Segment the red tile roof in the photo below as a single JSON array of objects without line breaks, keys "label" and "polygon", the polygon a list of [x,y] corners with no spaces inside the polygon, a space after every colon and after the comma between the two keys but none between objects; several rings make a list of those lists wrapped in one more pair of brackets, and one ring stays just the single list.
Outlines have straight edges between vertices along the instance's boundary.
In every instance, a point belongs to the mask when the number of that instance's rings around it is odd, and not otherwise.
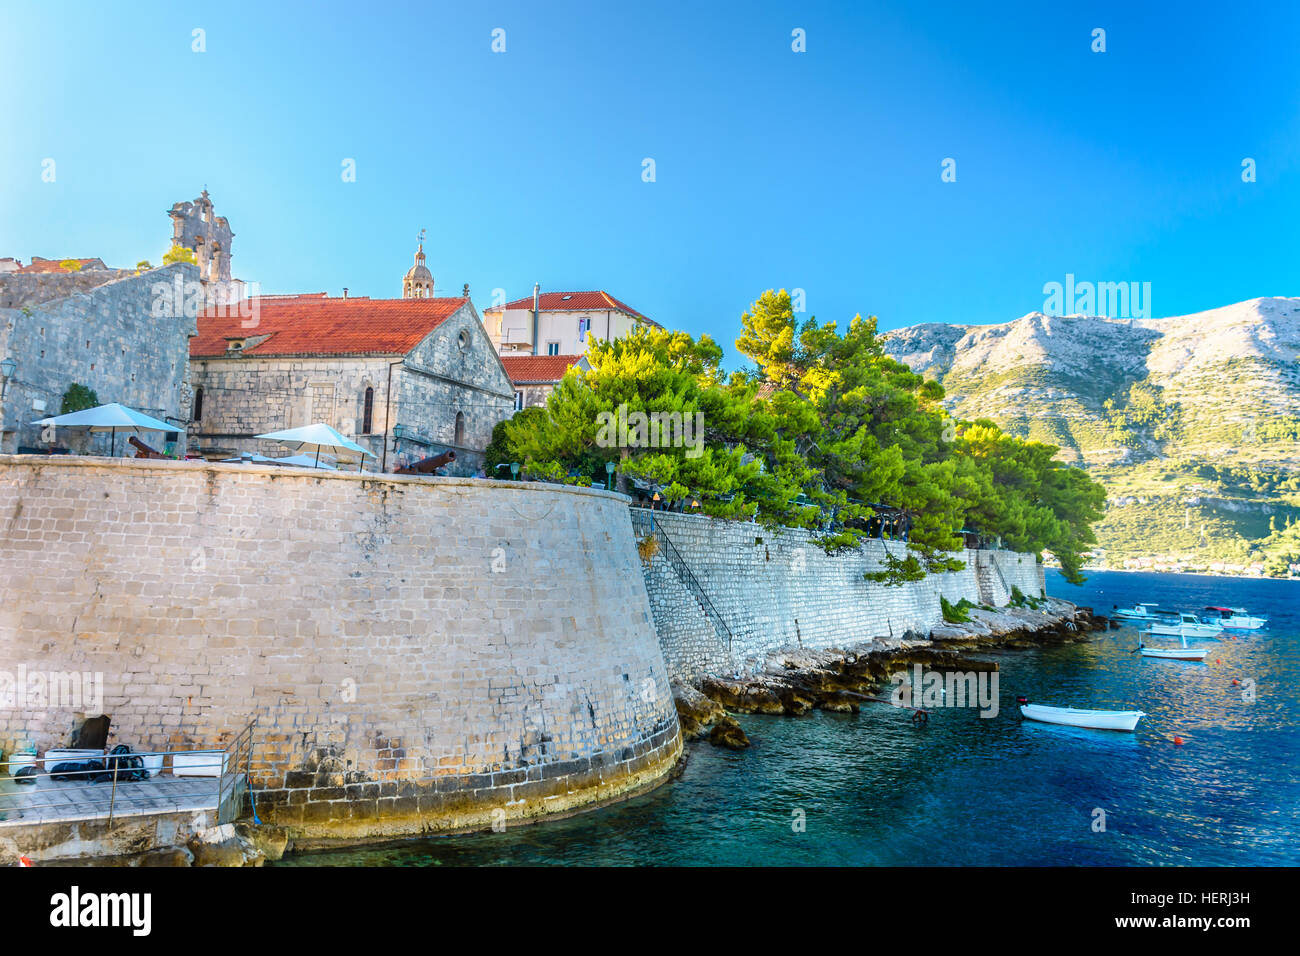
[{"label": "red tile roof", "polygon": [[582,355],[564,355],[546,356],[522,355],[518,356],[502,355],[501,360],[513,384],[552,384],[558,382],[570,368],[583,359]]},{"label": "red tile roof", "polygon": [[[39,259],[33,261],[26,266],[15,270],[16,273],[26,274],[43,273],[55,273],[67,271],[61,267],[61,262],[70,260],[51,260]],[[73,259],[83,268],[93,263],[103,263],[98,257]]]},{"label": "red tile roof", "polygon": [[226,356],[228,339],[267,339],[246,345],[238,354],[261,356],[290,355],[321,355],[406,354],[453,313],[470,303],[468,298],[454,297],[411,299],[330,298],[324,293],[289,296],[263,296],[253,299],[254,317],[241,316],[233,306],[226,315],[221,309],[210,310],[197,318],[198,334],[190,339],[191,357]]},{"label": "red tile roof", "polygon": [[[637,318],[652,321],[625,303],[603,291],[580,291],[578,292],[544,292],[539,295],[539,306],[542,311],[592,311],[619,310]],[[499,311],[503,309],[532,309],[534,297],[530,296],[510,302],[503,306],[490,308],[484,311]]]}]

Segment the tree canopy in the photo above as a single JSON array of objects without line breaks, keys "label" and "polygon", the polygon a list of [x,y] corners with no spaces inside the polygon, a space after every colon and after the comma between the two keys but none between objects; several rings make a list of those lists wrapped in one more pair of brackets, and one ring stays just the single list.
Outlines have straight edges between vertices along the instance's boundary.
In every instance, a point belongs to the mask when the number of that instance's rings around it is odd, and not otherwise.
[{"label": "tree canopy", "polygon": [[541,408],[517,415],[494,438],[494,457],[521,462],[529,477],[585,483],[604,483],[607,462],[614,462],[622,490],[631,479],[652,485],[669,505],[689,499],[705,513],[722,518],[751,518],[767,526],[812,528],[828,551],[856,548],[868,537],[901,537],[907,548],[892,550],[876,579],[892,583],[918,579],[929,572],[959,569],[963,531],[999,538],[1011,549],[1054,553],[1069,580],[1079,580],[1083,554],[1094,541],[1090,525],[1101,517],[1105,492],[1085,473],[1054,460],[1057,447],[1014,438],[989,421],[963,422],[952,419],[942,407],[943,388],[885,354],[874,317],[855,316],[842,331],[835,322],[797,321],[788,292],[767,291],[743,314],[736,349],[754,364],[728,376],[721,371],[722,351],[710,337],[643,328],[613,343],[588,337],[589,372],[572,368]]}]

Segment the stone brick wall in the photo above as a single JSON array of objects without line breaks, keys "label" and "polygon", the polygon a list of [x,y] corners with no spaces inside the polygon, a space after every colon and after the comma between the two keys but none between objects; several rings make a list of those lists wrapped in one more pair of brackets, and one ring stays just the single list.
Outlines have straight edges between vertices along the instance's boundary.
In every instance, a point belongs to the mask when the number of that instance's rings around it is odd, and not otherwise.
[{"label": "stone brick wall", "polygon": [[[702,516],[633,509],[633,526],[639,539],[657,529],[658,551],[642,568],[659,638],[671,676],[685,678],[753,670],[771,650],[787,645],[820,648],[845,645],[881,636],[900,636],[910,630],[924,632],[941,621],[940,595],[955,603],[964,597],[976,603],[1005,604],[1014,585],[1032,597],[1043,590],[1043,573],[1034,556],[1006,552],[964,551],[965,569],[894,587],[867,582],[862,574],[880,568],[887,548],[901,554],[902,542],[871,541],[857,553],[829,556],[816,544],[812,533],[792,528],[775,533],[753,523],[721,521]],[[1002,576],[991,570],[984,577],[998,583],[981,587],[979,566],[995,561]]]},{"label": "stone brick wall", "polygon": [[[602,491],[531,483],[343,475],[203,463],[2,456],[0,477],[0,670],[102,672],[113,743],[146,749],[219,747],[255,718],[254,779],[261,819],[292,826],[304,842],[482,827],[493,822],[565,812],[635,793],[664,779],[680,753],[680,734],[634,544],[626,499]],[[79,713],[64,706],[0,712],[0,748],[64,746]]]},{"label": "stone brick wall", "polygon": [[[0,411],[0,452],[12,452],[21,446],[37,447],[41,429],[29,423],[59,413],[62,396],[70,384],[81,383],[93,389],[102,403],[119,402],[156,418],[177,424],[180,455],[184,453],[184,423],[190,415],[182,400],[187,386],[189,337],[196,332],[196,319],[169,308],[166,315],[158,315],[158,288],[170,289],[178,276],[182,282],[197,282],[197,272],[192,265],[180,263],[140,274],[98,270],[66,274],[0,275],[0,302],[13,302],[14,308],[0,307],[0,357],[11,356],[19,363],[14,380],[10,381]],[[108,454],[109,436],[68,429],[55,435],[59,446]],[[146,432],[143,439],[160,448],[162,435]],[[117,454],[124,454],[125,435],[118,435]],[[33,406],[44,402],[44,411]]]}]

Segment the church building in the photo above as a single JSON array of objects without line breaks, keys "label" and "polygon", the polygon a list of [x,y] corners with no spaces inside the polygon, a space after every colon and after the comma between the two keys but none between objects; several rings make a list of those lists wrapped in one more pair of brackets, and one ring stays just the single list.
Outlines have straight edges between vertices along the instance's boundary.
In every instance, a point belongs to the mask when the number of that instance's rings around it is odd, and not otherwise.
[{"label": "church building", "polygon": [[366,467],[386,471],[451,449],[458,458],[445,472],[454,475],[479,474],[494,425],[514,412],[515,390],[465,288],[462,296],[437,296],[421,244],[403,281],[403,298],[331,297],[324,293],[253,297],[250,316],[213,308],[198,317],[198,333],[190,342],[191,377],[194,387],[189,446],[211,460],[245,453],[284,455],[284,447],[252,437],[258,434],[318,422],[327,423],[377,456]]}]

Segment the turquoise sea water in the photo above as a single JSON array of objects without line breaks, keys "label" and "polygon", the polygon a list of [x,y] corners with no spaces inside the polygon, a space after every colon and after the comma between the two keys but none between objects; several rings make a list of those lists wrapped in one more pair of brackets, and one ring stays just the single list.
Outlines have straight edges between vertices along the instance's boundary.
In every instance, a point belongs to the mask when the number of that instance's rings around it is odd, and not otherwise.
[{"label": "turquoise sea water", "polygon": [[[914,730],[902,711],[868,704],[858,716],[817,712],[802,718],[741,716],[753,748],[735,753],[696,743],[682,778],[643,797],[565,820],[488,833],[291,856],[282,865],[1214,865],[1300,865],[1300,582],[1152,574],[1094,573],[1082,588],[1071,587],[1049,570],[1048,592],[1102,612],[1143,600],[1196,611],[1209,603],[1242,606],[1271,617],[1270,628],[1214,644],[1205,664],[1141,659],[1133,628],[1095,634],[1089,643],[1056,649],[991,653],[1000,662],[1000,715],[982,720],[974,710],[936,710],[926,730]],[[1014,702],[1017,693],[1049,705],[1146,710],[1135,734],[1060,728],[1020,721]],[[1248,680],[1254,680],[1255,702],[1242,699]]]}]

